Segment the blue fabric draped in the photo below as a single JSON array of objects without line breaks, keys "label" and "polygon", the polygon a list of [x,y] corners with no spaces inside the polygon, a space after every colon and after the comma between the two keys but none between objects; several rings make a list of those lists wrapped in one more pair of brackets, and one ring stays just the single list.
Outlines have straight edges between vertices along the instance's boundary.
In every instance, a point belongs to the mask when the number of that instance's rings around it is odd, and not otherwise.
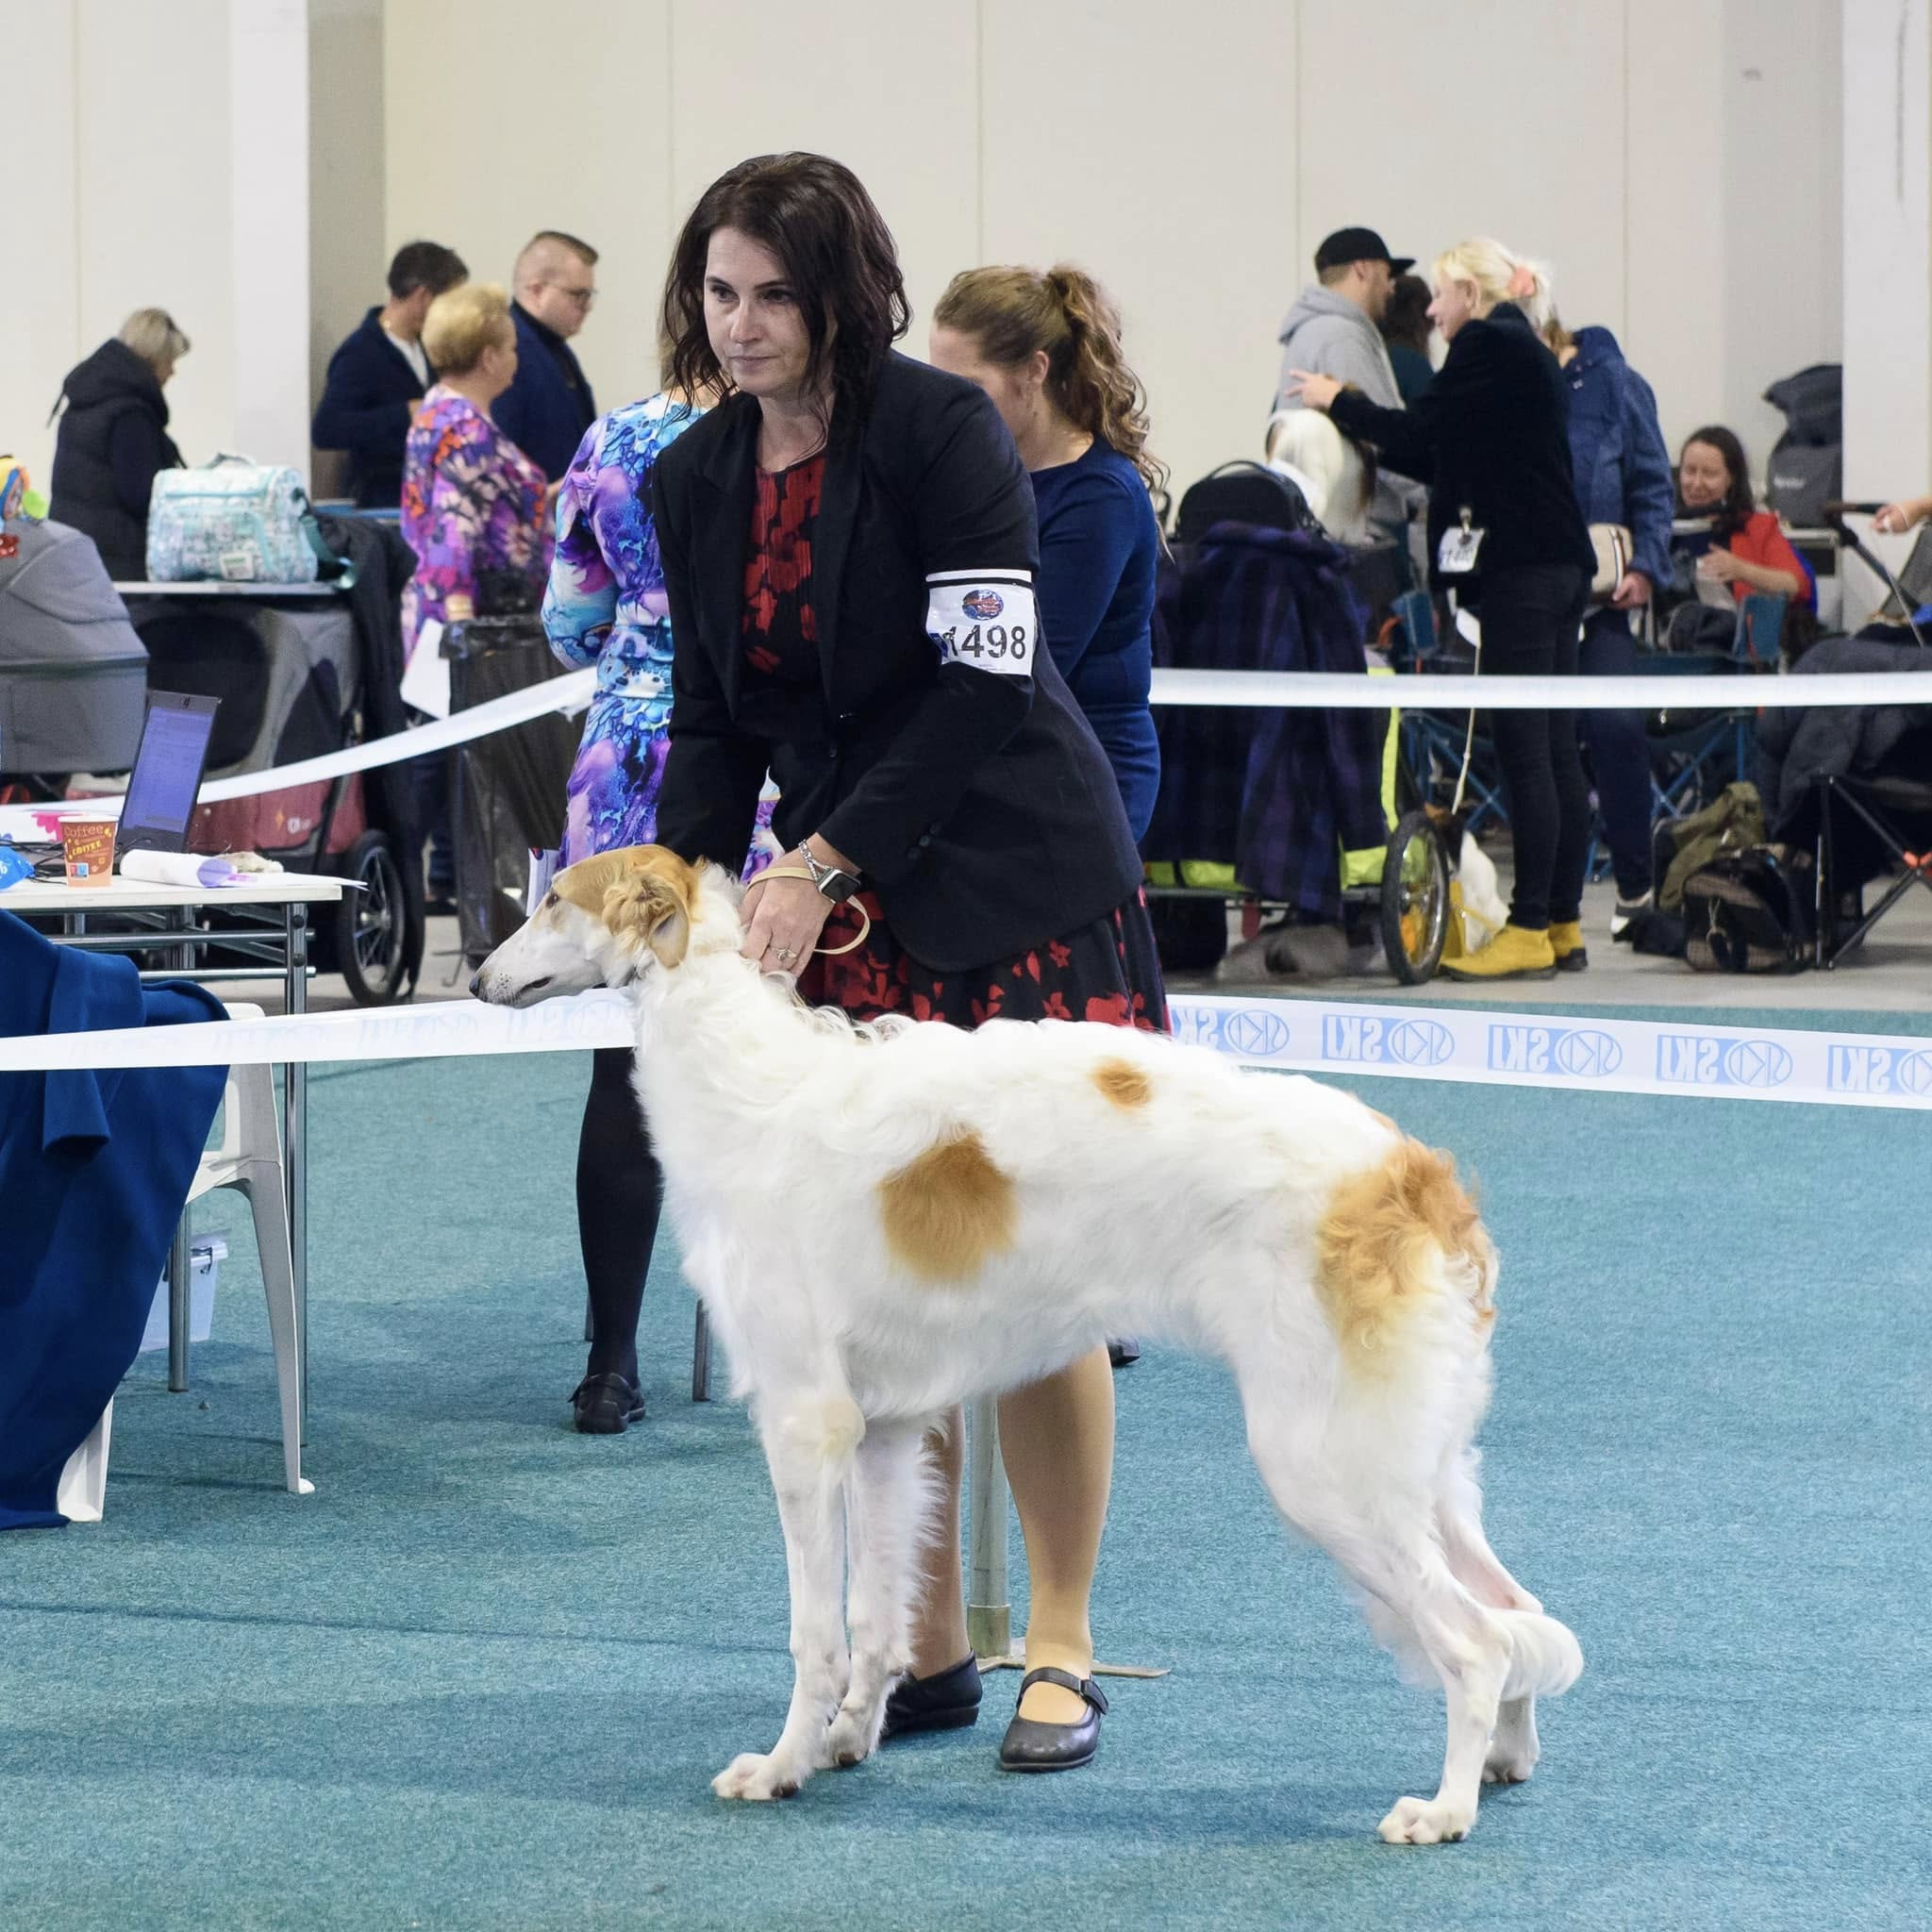
[{"label": "blue fabric draped", "polygon": [[[155,1290],[225,1086],[223,1067],[0,1074],[0,1529],[64,1524],[55,1504],[60,1471],[92,1429],[136,1357]],[[132,959],[57,945],[0,909],[0,1038],[198,1022],[225,1016],[215,996],[189,983],[143,987]]]}]

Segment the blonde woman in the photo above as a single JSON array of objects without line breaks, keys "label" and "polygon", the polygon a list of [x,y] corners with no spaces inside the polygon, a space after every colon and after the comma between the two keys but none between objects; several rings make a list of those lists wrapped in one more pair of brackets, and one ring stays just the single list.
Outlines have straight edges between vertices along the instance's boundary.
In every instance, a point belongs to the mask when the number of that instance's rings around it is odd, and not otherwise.
[{"label": "blonde woman", "polygon": [[1118,314],[1101,288],[1081,270],[1062,265],[1043,274],[1025,268],[986,267],[956,275],[937,306],[928,345],[933,365],[975,383],[995,405],[1029,474],[1039,525],[1040,564],[1036,584],[1046,647],[1108,758],[1137,841],[1153,813],[1159,774],[1158,742],[1149,706],[1152,615],[1160,532],[1150,496],[1164,485],[1165,472],[1148,451],[1144,394],[1124,357]]},{"label": "blonde woman", "polygon": [[190,340],[164,310],[149,307],[131,313],[119,333],[67,374],[51,480],[51,516],[93,538],[110,577],[118,581],[144,580],[148,514],[154,476],[162,470],[183,466],[180,452],[167,433],[170,410],[162,392]]},{"label": "blonde woman", "polygon": [[[1429,317],[1450,346],[1443,368],[1409,410],[1384,409],[1325,376],[1293,372],[1300,400],[1328,412],[1346,435],[1375,446],[1384,465],[1431,485],[1429,536],[1433,580],[1480,614],[1483,674],[1576,675],[1580,626],[1594,565],[1593,548],[1574,494],[1562,375],[1519,300],[1538,307],[1537,275],[1494,241],[1479,238],[1450,250],[1435,261]],[[1460,979],[1550,978],[1563,960],[1582,961],[1581,898],[1591,838],[1591,809],[1578,752],[1574,711],[1495,711],[1490,724],[1508,796],[1515,868],[1509,923],[1491,943],[1444,971]]]}]

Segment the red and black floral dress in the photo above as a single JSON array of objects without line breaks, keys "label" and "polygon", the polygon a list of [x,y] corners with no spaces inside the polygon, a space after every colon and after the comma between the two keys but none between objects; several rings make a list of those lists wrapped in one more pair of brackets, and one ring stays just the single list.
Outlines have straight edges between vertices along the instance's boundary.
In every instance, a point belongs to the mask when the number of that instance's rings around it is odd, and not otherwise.
[{"label": "red and black floral dress", "polygon": [[[898,943],[874,891],[857,895],[873,923],[866,941],[852,953],[814,955],[797,976],[800,995],[816,1004],[837,1006],[860,1021],[896,1012],[970,1028],[995,1018],[1095,1021],[1164,1032],[1168,1025],[1162,979],[1144,900],[1139,892],[1109,914],[1018,955],[963,971],[941,973],[914,958]],[[822,454],[782,472],[758,472],[745,579],[742,624],[744,689],[767,680],[793,691],[817,688],[820,673],[810,592],[811,548],[825,467]],[[838,907],[826,923],[820,943],[836,947],[856,936],[861,924],[850,907]]]}]

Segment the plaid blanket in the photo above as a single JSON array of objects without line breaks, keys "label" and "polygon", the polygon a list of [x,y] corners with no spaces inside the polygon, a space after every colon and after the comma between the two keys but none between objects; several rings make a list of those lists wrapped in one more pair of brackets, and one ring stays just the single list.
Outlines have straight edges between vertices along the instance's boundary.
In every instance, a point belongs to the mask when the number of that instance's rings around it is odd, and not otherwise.
[{"label": "plaid blanket", "polygon": [[[1145,859],[1232,861],[1242,886],[1330,922],[1341,919],[1340,851],[1382,843],[1389,834],[1378,791],[1388,713],[1377,711],[1169,707],[1158,711],[1162,776],[1156,812],[1141,848]],[[1165,565],[1154,620],[1155,660],[1162,666],[1220,670],[1365,672],[1365,615],[1346,575],[1346,552],[1319,537],[1241,525],[1220,525],[1176,566]]]}]

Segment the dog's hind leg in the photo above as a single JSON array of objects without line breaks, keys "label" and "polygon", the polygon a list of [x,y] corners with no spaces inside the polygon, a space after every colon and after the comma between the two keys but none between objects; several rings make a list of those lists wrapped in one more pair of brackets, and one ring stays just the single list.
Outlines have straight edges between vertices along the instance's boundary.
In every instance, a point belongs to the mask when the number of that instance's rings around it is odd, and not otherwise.
[{"label": "dog's hind leg", "polygon": [[827,1735],[827,1756],[836,1767],[855,1765],[875,1750],[891,1686],[910,1661],[912,1601],[917,1588],[918,1556],[928,1513],[930,1476],[922,1454],[924,1422],[873,1423],[857,1456],[846,1493],[847,1612],[851,1643],[850,1685]]},{"label": "dog's hind leg", "polygon": [[864,1418],[848,1393],[789,1394],[758,1420],[776,1495],[786,1544],[791,1607],[791,1648],[794,1663],[794,1688],[781,1736],[769,1755],[742,1754],[712,1781],[713,1792],[724,1798],[761,1800],[789,1796],[825,1764],[827,1725],[846,1689],[849,1670],[841,1596],[843,1558],[842,1491],[865,1432]]},{"label": "dog's hind leg", "polygon": [[[1447,1562],[1459,1582],[1481,1603],[1495,1610],[1541,1613],[1542,1605],[1512,1576],[1489,1545],[1481,1519],[1481,1495],[1475,1480],[1475,1456],[1467,1450],[1456,1456],[1445,1470],[1438,1500],[1438,1530]],[[1517,1783],[1529,1778],[1541,1756],[1533,1695],[1502,1700],[1482,1774],[1485,1783]]]}]

